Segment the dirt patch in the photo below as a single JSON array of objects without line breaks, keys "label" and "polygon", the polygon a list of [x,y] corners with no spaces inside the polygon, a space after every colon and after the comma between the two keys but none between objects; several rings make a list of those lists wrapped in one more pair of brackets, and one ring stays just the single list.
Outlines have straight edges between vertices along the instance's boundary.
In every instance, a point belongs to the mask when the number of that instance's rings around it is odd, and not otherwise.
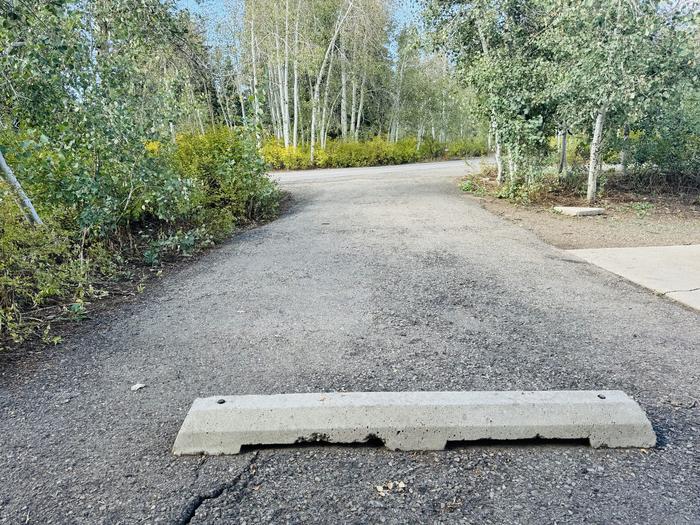
[{"label": "dirt patch", "polygon": [[[531,231],[546,242],[563,249],[700,244],[700,206],[672,197],[641,198],[631,195],[618,195],[596,204],[606,209],[606,213],[600,216],[578,217],[565,216],[553,211],[553,201],[541,204],[520,205],[490,196],[480,197],[483,208]],[[560,205],[582,205],[580,201],[574,203],[566,199]]]}]

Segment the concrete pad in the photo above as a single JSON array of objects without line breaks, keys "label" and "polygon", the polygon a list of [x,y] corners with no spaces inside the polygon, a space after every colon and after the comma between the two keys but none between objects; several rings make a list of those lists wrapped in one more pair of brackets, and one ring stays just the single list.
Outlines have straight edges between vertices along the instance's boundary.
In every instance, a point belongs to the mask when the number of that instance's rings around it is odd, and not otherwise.
[{"label": "concrete pad", "polygon": [[688,291],[670,292],[664,294],[678,302],[682,303],[695,309],[700,311],[700,288],[695,290]]},{"label": "concrete pad", "polygon": [[606,211],[602,208],[588,207],[575,207],[559,206],[555,206],[553,209],[556,211],[565,215],[574,216],[590,216],[601,215]]},{"label": "concrete pad", "polygon": [[700,296],[696,293],[700,288],[700,245],[684,245],[678,246],[591,249],[571,250],[568,251],[585,260],[652,290],[670,297],[691,307],[700,309]]},{"label": "concrete pad", "polygon": [[551,439],[588,439],[592,447],[654,447],[656,440],[651,424],[638,404],[621,391],[515,391],[475,392],[380,392],[324,393],[211,397],[196,399],[187,415],[175,442],[173,452],[177,455],[206,454],[210,455],[237,454],[243,445],[279,445],[312,442],[359,443],[381,438],[387,448],[395,450],[441,450],[449,441],[510,440],[538,438]]}]

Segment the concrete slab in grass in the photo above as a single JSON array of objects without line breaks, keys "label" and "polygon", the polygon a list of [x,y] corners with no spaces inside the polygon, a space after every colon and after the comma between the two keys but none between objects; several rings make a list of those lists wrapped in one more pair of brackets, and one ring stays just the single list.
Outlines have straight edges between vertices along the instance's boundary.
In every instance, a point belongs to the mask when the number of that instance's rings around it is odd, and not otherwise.
[{"label": "concrete slab in grass", "polygon": [[590,216],[601,215],[606,211],[602,208],[590,207],[577,207],[559,206],[555,206],[553,209],[558,212],[565,215],[574,216]]},{"label": "concrete slab in grass", "polygon": [[665,295],[694,308],[700,309],[700,245],[590,249],[572,250],[568,251],[585,260],[638,284]]},{"label": "concrete slab in grass", "polygon": [[502,391],[498,392],[381,392],[325,393],[212,397],[195,399],[174,444],[174,454],[237,454],[244,445],[280,445],[312,442],[359,443],[379,439],[391,450],[440,450],[453,441],[544,439],[587,439],[593,447],[653,447],[657,439],[646,416],[638,404],[621,391]]}]

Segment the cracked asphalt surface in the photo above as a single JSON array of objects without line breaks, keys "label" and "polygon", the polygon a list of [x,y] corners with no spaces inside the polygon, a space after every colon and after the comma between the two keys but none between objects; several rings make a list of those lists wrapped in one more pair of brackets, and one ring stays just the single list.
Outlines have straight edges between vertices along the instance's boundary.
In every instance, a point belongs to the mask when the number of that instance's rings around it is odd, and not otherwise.
[{"label": "cracked asphalt surface", "polygon": [[[488,213],[458,189],[456,180],[471,167],[459,162],[276,175],[292,196],[291,208],[276,221],[236,236],[228,243],[152,285],[136,299],[79,326],[61,345],[36,354],[0,356],[0,523],[457,523],[700,523],[700,456],[698,448],[700,381],[700,315],[545,244],[526,231]],[[343,446],[268,448],[229,457],[173,457],[170,452],[177,431],[194,397],[212,395],[357,390],[622,389],[637,399],[649,415],[660,439],[654,450],[598,450],[571,444],[465,446],[441,452],[391,452],[380,448]],[[135,393],[129,389],[135,382],[148,385]]]}]

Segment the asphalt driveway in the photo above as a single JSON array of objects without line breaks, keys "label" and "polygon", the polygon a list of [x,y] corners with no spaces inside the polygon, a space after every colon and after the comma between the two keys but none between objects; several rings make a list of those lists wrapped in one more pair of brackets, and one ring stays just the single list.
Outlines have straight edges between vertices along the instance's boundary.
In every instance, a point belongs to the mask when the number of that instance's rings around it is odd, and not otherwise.
[{"label": "asphalt driveway", "polygon": [[[470,167],[461,162],[276,175],[292,196],[291,208],[277,221],[244,233],[154,285],[134,301],[84,324],[59,346],[38,354],[0,356],[0,523],[455,523],[700,523],[700,405],[700,314],[545,244],[527,232],[492,215],[459,191],[455,180]],[[622,389],[640,401],[658,432],[657,450],[596,450],[580,445],[469,446],[439,452],[403,453],[368,447],[269,448],[230,457],[174,457],[170,452],[178,427],[196,396],[354,390],[453,390]],[[135,382],[148,386],[132,393]]]}]

